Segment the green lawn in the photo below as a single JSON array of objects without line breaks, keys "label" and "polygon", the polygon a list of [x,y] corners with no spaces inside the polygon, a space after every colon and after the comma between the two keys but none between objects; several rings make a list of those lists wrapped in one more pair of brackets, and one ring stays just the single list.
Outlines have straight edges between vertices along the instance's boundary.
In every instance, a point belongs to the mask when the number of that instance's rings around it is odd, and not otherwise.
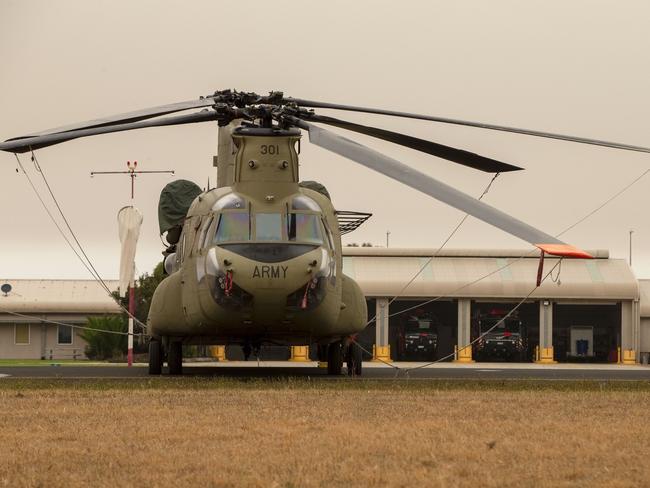
[{"label": "green lawn", "polygon": [[0,359],[0,366],[40,366],[63,365],[84,365],[84,366],[96,364],[107,364],[106,362],[83,360],[74,360],[70,359],[52,360],[28,359]]},{"label": "green lawn", "polygon": [[96,390],[243,390],[322,391],[333,391],[428,392],[432,393],[446,391],[497,392],[538,392],[542,391],[572,394],[579,392],[591,392],[650,393],[650,381],[550,380],[480,380],[428,379],[413,381],[402,380],[358,379],[335,381],[324,381],[320,379],[300,377],[265,378],[207,377],[156,377],[139,378],[31,378],[9,377],[0,379],[0,393],[7,390],[23,391],[44,389],[89,391]]}]

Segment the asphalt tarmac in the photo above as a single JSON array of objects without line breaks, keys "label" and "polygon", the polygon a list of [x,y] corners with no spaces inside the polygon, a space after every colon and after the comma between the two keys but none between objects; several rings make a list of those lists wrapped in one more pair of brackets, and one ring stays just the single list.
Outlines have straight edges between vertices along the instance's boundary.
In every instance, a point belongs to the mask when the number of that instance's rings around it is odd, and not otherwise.
[{"label": "asphalt tarmac", "polygon": [[[587,380],[612,381],[650,380],[650,367],[641,365],[629,366],[604,364],[600,365],[586,365],[564,364],[547,365],[506,363],[483,363],[463,364],[441,363],[424,367],[425,363],[396,363],[394,368],[384,364],[364,363],[363,378],[374,379],[450,379],[458,380],[471,379],[509,380],[522,379],[549,380]],[[291,377],[330,380],[345,380],[347,376],[332,377],[327,375],[325,369],[319,368],[316,363],[263,362],[252,361],[247,363],[239,362],[217,363],[190,363],[184,365],[184,376],[203,377],[260,378],[287,378]],[[61,364],[38,366],[0,366],[0,381],[5,378],[117,378],[124,379],[149,377],[146,364],[138,364],[130,368],[122,364],[103,364],[87,365]]]}]

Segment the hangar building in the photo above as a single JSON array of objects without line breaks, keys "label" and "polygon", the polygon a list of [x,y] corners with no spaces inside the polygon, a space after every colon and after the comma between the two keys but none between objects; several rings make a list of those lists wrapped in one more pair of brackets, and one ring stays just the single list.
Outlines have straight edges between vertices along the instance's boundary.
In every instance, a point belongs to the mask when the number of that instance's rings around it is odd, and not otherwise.
[{"label": "hangar building", "polygon": [[[650,280],[637,280],[625,260],[610,258],[607,251],[591,251],[594,260],[565,259],[539,288],[535,289],[540,254],[524,250],[443,250],[432,258],[436,251],[431,249],[395,249],[360,247],[345,247],[343,260],[344,272],[357,281],[367,297],[370,326],[360,335],[360,342],[378,359],[398,361],[471,360],[491,360],[634,363],[643,360],[650,351]],[[88,316],[119,313],[119,309],[98,284],[90,280],[3,280],[14,287],[13,292],[0,299],[0,358],[82,357],[85,344],[79,335],[57,324],[43,324],[2,312],[8,310],[64,323],[83,324]],[[490,333],[492,344],[517,338],[518,351],[492,351],[479,337],[520,302],[511,324],[507,322]],[[544,264],[544,274],[552,269],[558,260],[547,257]],[[237,359],[237,348],[229,348],[228,356]]]},{"label": "hangar building", "polygon": [[[500,318],[530,294],[516,311],[525,348],[518,360],[546,362],[559,361],[580,361],[633,363],[639,360],[641,352],[650,351],[650,299],[646,304],[649,319],[642,338],[639,283],[624,259],[610,259],[607,251],[590,251],[596,260],[567,259],[535,290],[539,261],[539,253],[527,251],[499,250],[443,250],[432,259],[435,249],[394,249],[361,247],[344,249],[344,272],[356,280],[368,298],[370,317],[377,317],[361,337],[361,342],[374,349],[375,355],[385,359],[400,360],[414,360],[404,346],[404,336],[415,329],[425,335],[430,327],[436,337],[436,350],[419,356],[418,360],[455,359],[469,362],[477,354],[476,348],[463,347],[476,339],[484,330],[479,327],[481,319]],[[545,274],[557,263],[557,259],[546,257],[544,267]]]}]

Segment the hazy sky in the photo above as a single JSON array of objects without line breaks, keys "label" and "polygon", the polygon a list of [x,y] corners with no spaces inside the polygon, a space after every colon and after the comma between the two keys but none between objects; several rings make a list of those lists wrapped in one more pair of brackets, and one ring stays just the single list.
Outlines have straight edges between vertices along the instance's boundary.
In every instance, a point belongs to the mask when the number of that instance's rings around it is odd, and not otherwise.
[{"label": "hazy sky", "polygon": [[[280,89],[290,96],[431,114],[591,137],[649,146],[650,68],[648,61],[650,4],[646,1],[353,1],[58,1],[0,0],[0,139],[111,114],[190,99],[226,88],[260,92]],[[650,155],[418,121],[337,112],[331,115],[412,134],[523,166],[527,171],[502,175],[484,200],[553,235],[570,225],[650,167]],[[119,246],[116,216],[118,209],[129,202],[129,178],[114,176],[89,178],[90,171],[125,169],[127,160],[138,160],[141,170],[174,169],[177,177],[190,179],[204,187],[208,178],[215,182],[211,159],[216,150],[217,124],[151,129],[88,138],[37,151],[38,158],[74,230],[103,277],[118,276]],[[385,244],[385,231],[391,231],[391,247],[439,247],[463,214],[345,159],[303,143],[300,177],[322,181],[328,188],[338,209],[373,212],[373,219],[343,241]],[[48,219],[9,152],[0,154],[0,207],[2,211],[0,277],[90,277]],[[650,174],[619,199],[562,237],[583,249],[608,248],[614,257],[628,257],[628,230],[634,229],[634,269],[639,277],[650,277],[650,228],[645,214],[650,201]],[[478,197],[492,176],[387,143],[357,136],[358,140]],[[160,189],[172,178],[158,174],[137,179],[136,204],[145,215],[137,261],[138,271],[149,271],[160,258],[162,246],[157,233],[157,206]],[[471,217],[447,246],[467,248],[528,248],[527,244]],[[42,182],[26,156],[22,159],[42,192]]]}]

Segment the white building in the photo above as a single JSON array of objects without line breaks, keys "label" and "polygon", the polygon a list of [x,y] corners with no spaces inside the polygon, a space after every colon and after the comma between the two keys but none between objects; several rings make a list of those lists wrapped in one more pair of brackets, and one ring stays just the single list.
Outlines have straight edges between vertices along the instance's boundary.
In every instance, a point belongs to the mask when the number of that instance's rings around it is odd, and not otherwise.
[{"label": "white building", "polygon": [[[85,326],[87,317],[120,313],[120,308],[99,284],[92,280],[22,280],[0,279],[0,284],[9,283],[12,287],[11,292],[5,295],[0,293],[0,358],[35,359],[84,359],[86,342],[80,337],[81,330],[64,325],[44,322],[39,319],[66,324]],[[106,281],[110,289],[117,289],[117,281]],[[9,314],[7,311],[18,313],[27,317]]]}]

